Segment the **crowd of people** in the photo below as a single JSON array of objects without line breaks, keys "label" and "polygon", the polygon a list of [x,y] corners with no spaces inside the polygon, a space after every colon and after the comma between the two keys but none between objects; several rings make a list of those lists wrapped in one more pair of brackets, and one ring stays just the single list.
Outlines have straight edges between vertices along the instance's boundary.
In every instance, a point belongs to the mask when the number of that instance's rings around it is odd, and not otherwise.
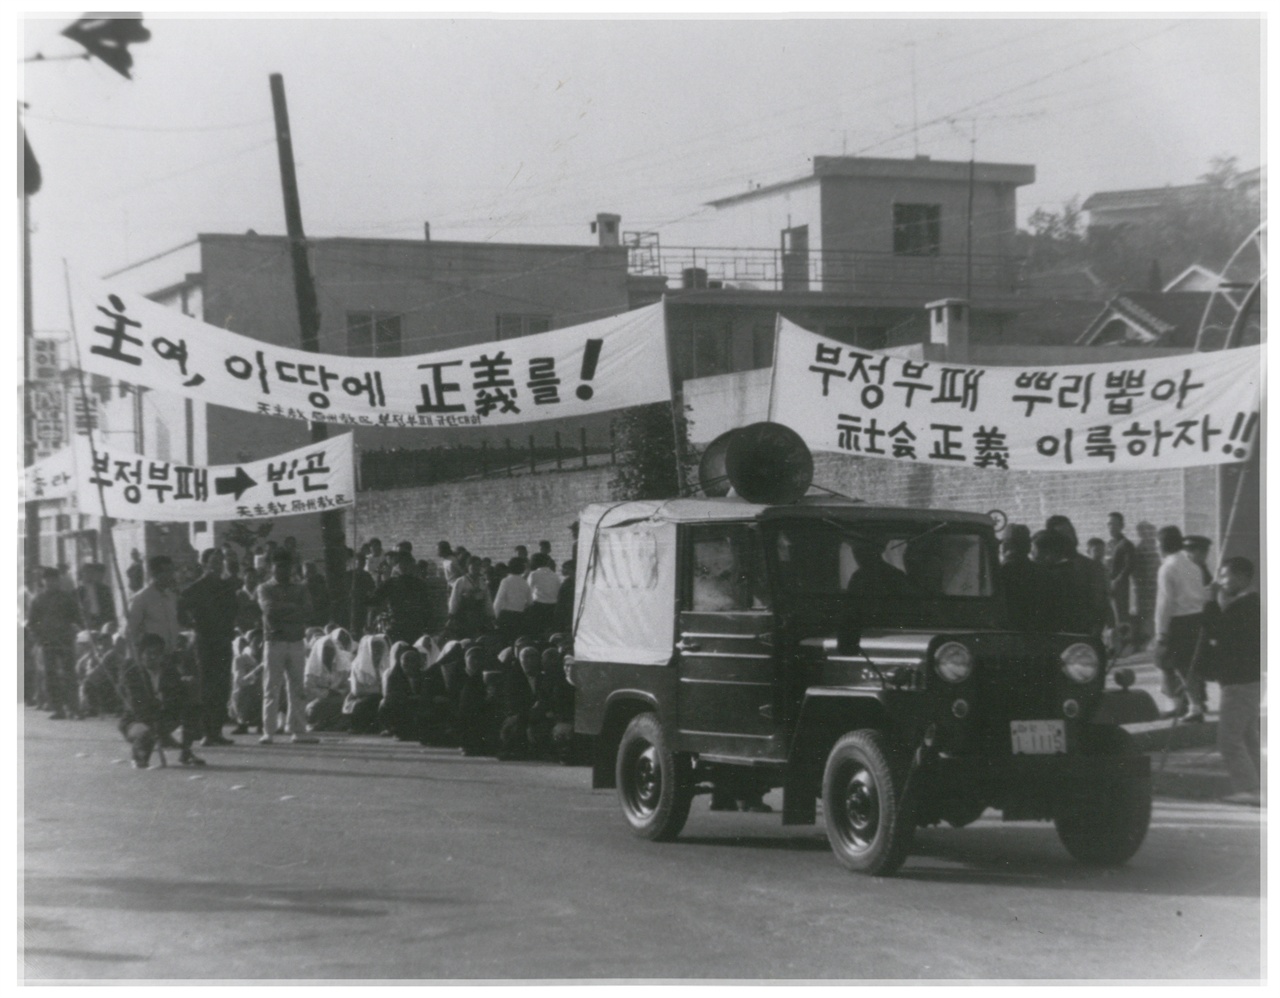
[{"label": "crowd of people", "polygon": [[[178,747],[182,764],[204,765],[192,747],[230,744],[224,726],[270,745],[282,731],[299,743],[322,731],[373,733],[505,758],[570,758],[573,752],[573,695],[563,667],[572,635],[574,561],[556,565],[547,540],[532,554],[521,544],[506,562],[482,558],[442,540],[433,559],[417,559],[409,540],[385,551],[378,538],[347,554],[348,566],[336,580],[327,580],[317,563],[302,560],[292,537],[243,552],[230,542],[202,553],[198,578],[180,580],[171,558],[133,556],[125,573],[131,593],[125,625],[120,627],[104,568],[92,563],[82,567],[78,587],[60,569],[43,569],[39,593],[27,594],[28,695],[54,719],[120,713],[120,729],[133,745],[134,764],[145,768],[156,745]],[[1107,516],[1108,539],[1089,538],[1082,547],[1070,518],[1051,515],[1040,531],[1010,523],[1002,534],[1000,570],[1012,629],[1092,635],[1106,641],[1114,657],[1150,644],[1175,716],[1190,724],[1205,718],[1206,680],[1220,683],[1219,744],[1238,802],[1258,803],[1260,786],[1261,612],[1249,559],[1228,558],[1213,572],[1209,539],[1143,523],[1138,544],[1127,537],[1122,513]],[[1160,558],[1153,572],[1146,555],[1152,533]]]},{"label": "crowd of people", "polygon": [[1233,786],[1228,801],[1245,804],[1260,804],[1261,613],[1260,596],[1253,588],[1255,566],[1245,557],[1226,558],[1215,572],[1210,566],[1211,540],[1170,525],[1154,532],[1160,560],[1153,576],[1153,605],[1148,619],[1141,611],[1145,586],[1138,547],[1126,536],[1124,515],[1114,511],[1107,518],[1109,539],[1089,538],[1082,553],[1075,527],[1065,515],[1049,516],[1043,529],[1033,534],[1026,524],[1008,524],[1001,539],[1001,575],[1012,628],[1090,635],[1106,641],[1114,657],[1152,643],[1154,661],[1162,675],[1162,691],[1173,703],[1171,714],[1185,724],[1204,721],[1208,680],[1220,686],[1218,746]]},{"label": "crowd of people", "polygon": [[458,748],[466,755],[572,760],[574,750],[573,695],[564,669],[571,623],[575,562],[568,558],[557,568],[546,540],[532,556],[522,544],[508,561],[495,563],[441,541],[434,560],[416,560],[408,540],[386,552],[377,538],[348,553],[348,568],[331,586],[316,563],[303,562],[291,537],[281,546],[266,542],[243,554],[229,543],[202,553],[198,578],[180,580],[172,559],[158,555],[144,563],[135,551],[125,574],[130,594],[126,620],[120,623],[102,565],[85,564],[78,588],[57,568],[42,569],[40,587],[26,602],[28,700],[57,720],[116,714],[137,768],[147,768],[156,749],[177,748],[182,765],[205,765],[193,747],[232,744],[223,728],[241,736],[255,729],[261,744],[271,744],[282,732],[295,742],[313,742],[317,731],[351,731]]}]

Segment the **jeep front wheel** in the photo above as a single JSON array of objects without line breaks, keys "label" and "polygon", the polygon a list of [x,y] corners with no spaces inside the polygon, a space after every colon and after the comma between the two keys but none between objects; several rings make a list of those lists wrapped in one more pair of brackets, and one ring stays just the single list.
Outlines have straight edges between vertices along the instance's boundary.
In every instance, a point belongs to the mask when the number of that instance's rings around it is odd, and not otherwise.
[{"label": "jeep front wheel", "polygon": [[902,781],[896,776],[885,751],[881,734],[872,730],[860,730],[845,735],[836,742],[828,757],[823,778],[823,808],[827,836],[837,860],[849,870],[878,876],[893,874],[906,859],[914,835],[914,820],[902,810]]},{"label": "jeep front wheel", "polygon": [[[1073,858],[1085,865],[1107,867],[1122,865],[1135,855],[1145,839],[1150,823],[1152,808],[1152,786],[1149,774],[1117,780],[1109,791],[1097,795],[1091,808],[1055,818],[1055,826],[1060,840]],[[1096,730],[1087,731],[1086,754],[1121,759],[1138,754],[1128,733],[1121,728],[1098,726]]]},{"label": "jeep front wheel", "polygon": [[616,783],[623,814],[636,835],[655,841],[669,841],[677,836],[687,820],[693,796],[692,766],[689,757],[671,752],[666,746],[658,719],[653,713],[642,713],[631,720],[620,741],[616,761]]}]

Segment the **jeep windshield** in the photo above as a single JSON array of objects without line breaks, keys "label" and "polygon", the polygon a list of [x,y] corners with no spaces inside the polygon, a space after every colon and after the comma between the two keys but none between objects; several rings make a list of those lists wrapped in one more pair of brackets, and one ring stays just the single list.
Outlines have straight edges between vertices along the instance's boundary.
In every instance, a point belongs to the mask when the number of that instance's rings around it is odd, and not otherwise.
[{"label": "jeep windshield", "polygon": [[848,623],[852,617],[862,626],[919,627],[993,627],[1002,625],[1002,603],[997,594],[995,547],[992,533],[972,524],[922,521],[808,518],[773,524],[766,543],[780,602],[789,603],[805,618],[810,610],[825,623]]}]

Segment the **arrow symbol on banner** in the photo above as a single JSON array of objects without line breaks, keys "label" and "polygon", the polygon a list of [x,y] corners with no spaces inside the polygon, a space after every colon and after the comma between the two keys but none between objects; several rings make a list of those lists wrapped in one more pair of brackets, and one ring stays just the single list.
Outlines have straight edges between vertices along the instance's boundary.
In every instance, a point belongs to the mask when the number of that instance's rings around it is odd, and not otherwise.
[{"label": "arrow symbol on banner", "polygon": [[234,492],[234,497],[237,501],[247,489],[257,484],[242,468],[237,467],[235,475],[230,477],[220,477],[215,479],[215,491],[217,495],[223,495]]}]

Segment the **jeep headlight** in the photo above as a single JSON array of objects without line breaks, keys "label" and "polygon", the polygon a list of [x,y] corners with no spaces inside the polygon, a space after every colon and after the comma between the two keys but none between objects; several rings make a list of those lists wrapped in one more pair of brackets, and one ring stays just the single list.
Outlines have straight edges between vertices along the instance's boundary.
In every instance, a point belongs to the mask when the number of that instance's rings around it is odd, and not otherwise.
[{"label": "jeep headlight", "polygon": [[973,670],[973,656],[968,647],[958,642],[947,642],[939,647],[934,655],[935,669],[941,678],[952,683],[960,683],[969,678]]},{"label": "jeep headlight", "polygon": [[1062,671],[1071,681],[1078,683],[1087,683],[1091,681],[1097,676],[1100,664],[1098,655],[1092,646],[1084,643],[1076,643],[1069,646],[1061,653]]}]

